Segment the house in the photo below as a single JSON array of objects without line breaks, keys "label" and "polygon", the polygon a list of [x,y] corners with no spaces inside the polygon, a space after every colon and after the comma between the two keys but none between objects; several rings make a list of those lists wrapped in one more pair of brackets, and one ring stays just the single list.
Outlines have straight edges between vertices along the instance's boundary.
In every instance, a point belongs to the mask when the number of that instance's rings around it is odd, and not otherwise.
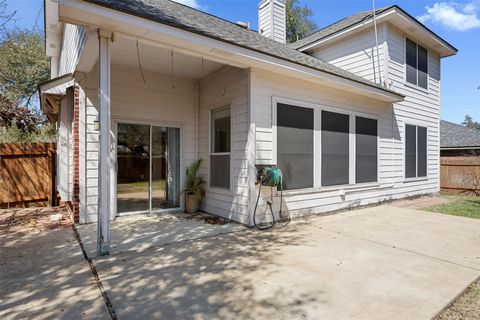
[{"label": "house", "polygon": [[480,194],[480,130],[463,126],[452,122],[440,120],[440,161],[441,165],[440,176],[441,176],[440,185],[442,191],[452,193],[467,193]]},{"label": "house", "polygon": [[440,156],[472,156],[478,153],[480,156],[480,130],[463,126],[458,124],[443,120],[440,120]]},{"label": "house", "polygon": [[[267,165],[276,165],[283,171],[283,202],[279,205],[278,194],[273,196],[277,207],[282,206],[291,217],[320,213],[406,197],[437,192],[439,188],[439,146],[440,60],[457,53],[455,48],[397,6],[359,13],[331,25],[293,44],[286,44],[285,2],[281,0],[263,0],[258,4],[259,31],[250,30],[244,23],[236,24],[171,1],[163,0],[45,0],[46,53],[51,59],[52,80],[40,85],[42,109],[58,125],[58,187],[61,198],[72,203],[75,221],[80,223],[99,222],[99,252],[108,252],[109,221],[117,216],[137,213],[183,211],[184,168],[198,158],[205,160],[200,172],[208,183],[201,210],[251,226],[258,192],[257,169]],[[268,209],[262,196],[257,219],[266,222]]]}]

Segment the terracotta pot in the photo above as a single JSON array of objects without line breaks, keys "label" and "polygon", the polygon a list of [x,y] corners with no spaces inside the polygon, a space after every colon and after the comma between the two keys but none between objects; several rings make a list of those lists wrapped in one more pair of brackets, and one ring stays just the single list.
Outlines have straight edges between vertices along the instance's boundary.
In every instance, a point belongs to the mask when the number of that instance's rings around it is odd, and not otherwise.
[{"label": "terracotta pot", "polygon": [[194,194],[190,194],[186,193],[185,196],[185,209],[186,213],[195,213],[198,211],[199,207],[199,202],[198,197]]}]

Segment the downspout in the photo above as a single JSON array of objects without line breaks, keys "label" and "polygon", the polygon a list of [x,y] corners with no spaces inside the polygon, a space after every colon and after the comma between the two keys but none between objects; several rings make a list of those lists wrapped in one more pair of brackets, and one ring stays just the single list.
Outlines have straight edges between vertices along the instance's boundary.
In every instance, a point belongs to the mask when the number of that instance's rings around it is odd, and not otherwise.
[{"label": "downspout", "polygon": [[[380,63],[379,51],[378,44],[378,39],[377,26],[376,17],[375,0],[372,0],[373,20],[374,25],[374,29],[376,45],[376,49],[378,66],[377,68],[378,70],[378,74],[379,80],[378,82],[381,86],[382,84],[382,80],[381,76]],[[376,78],[375,76],[376,72],[375,69],[375,58],[373,55],[374,69],[374,77],[376,82]]]}]

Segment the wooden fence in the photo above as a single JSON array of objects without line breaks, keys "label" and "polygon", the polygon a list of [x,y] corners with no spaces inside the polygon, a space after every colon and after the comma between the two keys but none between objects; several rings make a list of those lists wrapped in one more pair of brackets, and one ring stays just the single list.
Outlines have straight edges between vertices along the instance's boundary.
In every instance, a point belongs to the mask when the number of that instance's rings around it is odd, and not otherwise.
[{"label": "wooden fence", "polygon": [[0,207],[6,207],[22,205],[23,206],[33,202],[50,205],[54,205],[56,195],[55,184],[55,170],[56,166],[55,161],[56,156],[55,152],[56,148],[54,143],[36,143],[34,144],[0,144]]},{"label": "wooden fence", "polygon": [[463,192],[480,193],[480,157],[476,156],[442,156],[441,158],[441,183],[440,181],[441,190],[449,192],[459,193]]}]

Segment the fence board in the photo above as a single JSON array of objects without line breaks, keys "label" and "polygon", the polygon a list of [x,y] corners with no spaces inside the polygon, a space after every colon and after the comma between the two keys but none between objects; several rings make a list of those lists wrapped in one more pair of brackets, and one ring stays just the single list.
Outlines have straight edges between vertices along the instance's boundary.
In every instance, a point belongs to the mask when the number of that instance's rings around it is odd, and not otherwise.
[{"label": "fence board", "polygon": [[49,205],[53,205],[56,193],[55,186],[55,152],[56,148],[55,144],[49,143],[35,143],[33,144],[0,144],[0,205],[4,207],[21,203],[36,201],[48,201]]},{"label": "fence board", "polygon": [[458,192],[458,193],[467,191],[474,192],[480,192],[480,157],[472,156],[442,156],[440,161],[441,161],[440,167],[441,171],[441,179],[440,186],[443,191]]}]

